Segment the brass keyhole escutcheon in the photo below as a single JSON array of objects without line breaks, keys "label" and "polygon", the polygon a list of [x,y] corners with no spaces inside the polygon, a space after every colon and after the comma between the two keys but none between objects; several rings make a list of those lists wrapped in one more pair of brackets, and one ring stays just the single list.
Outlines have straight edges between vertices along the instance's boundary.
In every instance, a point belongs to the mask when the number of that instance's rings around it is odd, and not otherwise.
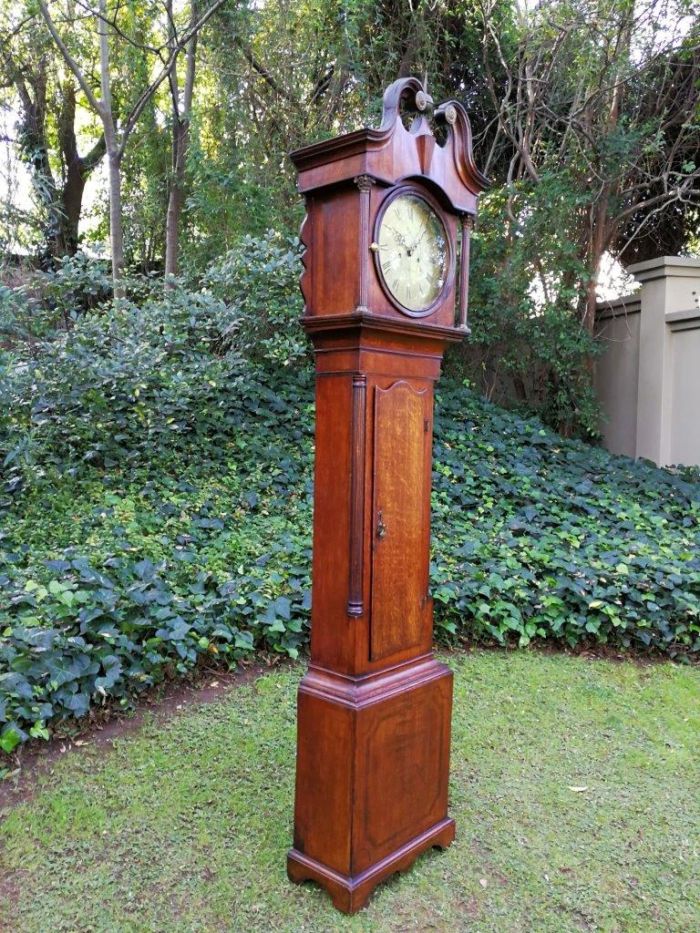
[{"label": "brass keyhole escutcheon", "polygon": [[377,520],[377,531],[376,529],[377,538],[382,539],[386,536],[387,532],[386,526],[383,520],[382,510],[379,510]]}]

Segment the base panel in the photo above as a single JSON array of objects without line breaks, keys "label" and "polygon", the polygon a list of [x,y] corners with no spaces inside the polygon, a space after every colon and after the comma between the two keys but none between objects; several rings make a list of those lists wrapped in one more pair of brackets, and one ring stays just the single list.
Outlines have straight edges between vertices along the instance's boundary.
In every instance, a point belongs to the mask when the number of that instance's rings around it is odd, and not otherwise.
[{"label": "base panel", "polygon": [[309,880],[315,881],[328,892],[336,909],[347,914],[352,914],[365,907],[377,885],[395,873],[407,870],[420,854],[433,847],[447,848],[455,839],[455,821],[447,817],[356,876],[347,876],[339,873],[293,848],[288,852],[287,867],[288,878],[297,884]]}]

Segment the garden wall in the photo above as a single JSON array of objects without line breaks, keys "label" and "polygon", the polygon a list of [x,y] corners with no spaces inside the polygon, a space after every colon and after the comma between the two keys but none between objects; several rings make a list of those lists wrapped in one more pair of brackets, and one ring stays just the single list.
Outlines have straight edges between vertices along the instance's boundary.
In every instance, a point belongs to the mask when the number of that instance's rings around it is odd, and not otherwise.
[{"label": "garden wall", "polygon": [[630,266],[628,270],[642,284],[638,294],[598,305],[598,334],[605,347],[596,367],[596,387],[603,413],[601,429],[605,446],[612,452],[646,458],[660,465],[680,464],[700,466],[700,306],[700,259],[663,257]]}]

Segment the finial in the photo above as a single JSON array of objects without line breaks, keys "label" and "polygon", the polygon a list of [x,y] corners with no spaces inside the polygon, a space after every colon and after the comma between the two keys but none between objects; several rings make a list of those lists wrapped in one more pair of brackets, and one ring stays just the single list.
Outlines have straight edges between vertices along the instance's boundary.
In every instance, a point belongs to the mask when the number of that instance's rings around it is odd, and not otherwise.
[{"label": "finial", "polygon": [[421,90],[416,93],[415,98],[415,106],[418,111],[423,112],[428,108],[431,98],[423,91]]}]

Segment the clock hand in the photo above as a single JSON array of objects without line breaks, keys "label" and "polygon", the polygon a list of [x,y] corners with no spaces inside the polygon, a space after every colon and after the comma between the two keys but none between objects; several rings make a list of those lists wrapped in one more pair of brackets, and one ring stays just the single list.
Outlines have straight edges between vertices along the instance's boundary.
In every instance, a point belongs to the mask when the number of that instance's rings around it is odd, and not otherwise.
[{"label": "clock hand", "polygon": [[424,224],[422,232],[414,244],[410,248],[411,252],[415,251],[427,232],[427,224]]},{"label": "clock hand", "polygon": [[393,232],[399,243],[401,245],[408,250],[408,245],[405,238],[403,234],[394,227],[387,224],[387,228]]}]

